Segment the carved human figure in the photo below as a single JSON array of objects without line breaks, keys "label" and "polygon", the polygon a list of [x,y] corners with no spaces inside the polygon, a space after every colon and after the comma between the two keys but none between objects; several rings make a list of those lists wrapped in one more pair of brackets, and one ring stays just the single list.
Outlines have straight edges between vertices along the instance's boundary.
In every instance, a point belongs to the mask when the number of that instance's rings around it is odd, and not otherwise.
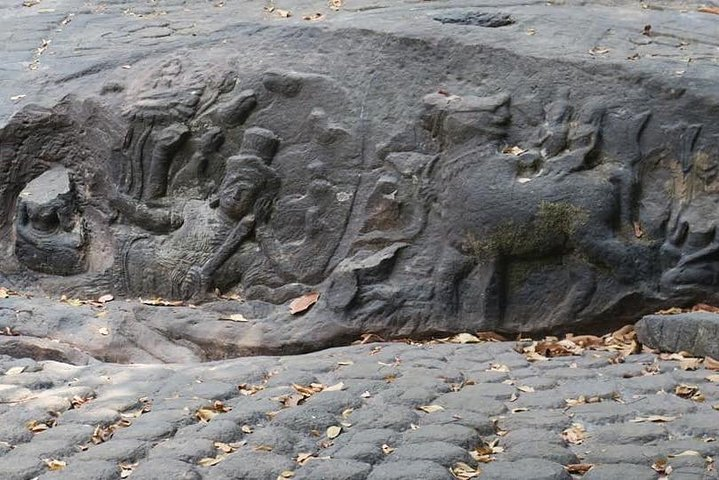
[{"label": "carved human figure", "polygon": [[668,291],[712,290],[719,282],[719,237],[717,233],[716,213],[719,208],[719,183],[717,179],[717,170],[719,166],[719,148],[694,149],[696,126],[689,126],[681,137],[692,134],[692,146],[680,145],[678,159],[682,171],[676,173],[673,196],[674,200],[673,210],[669,219],[667,237],[661,249],[661,258],[664,270],[661,281],[662,287]]},{"label": "carved human figure", "polygon": [[[152,293],[172,298],[188,298],[201,295],[211,287],[213,279],[230,257],[237,253],[241,245],[252,233],[256,225],[267,221],[275,195],[279,187],[279,177],[269,165],[280,141],[271,131],[260,128],[251,128],[245,131],[240,153],[228,159],[218,198],[210,201],[189,200],[180,208],[153,208],[121,194],[114,195],[113,205],[121,211],[127,219],[144,227],[153,223],[157,226],[151,230],[169,232],[165,235],[155,236],[147,234],[134,235],[124,240],[119,261],[122,288],[129,294],[146,294]],[[221,276],[223,284],[232,284],[240,280],[246,272],[226,269]]]},{"label": "carved human figure", "polygon": [[82,222],[77,220],[75,188],[67,170],[62,167],[54,167],[29,183],[21,193],[17,202],[15,255],[21,263],[33,270],[44,273],[67,276],[83,272],[86,268],[85,251],[87,240]]}]

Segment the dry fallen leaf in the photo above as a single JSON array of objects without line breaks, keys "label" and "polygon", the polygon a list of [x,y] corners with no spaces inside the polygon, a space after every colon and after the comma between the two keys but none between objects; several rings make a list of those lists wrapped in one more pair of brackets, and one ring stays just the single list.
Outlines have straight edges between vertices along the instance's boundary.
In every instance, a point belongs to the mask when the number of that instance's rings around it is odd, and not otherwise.
[{"label": "dry fallen leaf", "polygon": [[277,480],[280,480],[292,478],[295,476],[295,472],[293,471],[285,470],[278,475]]},{"label": "dry fallen leaf", "polygon": [[332,439],[334,439],[338,437],[342,432],[342,427],[340,426],[331,426],[327,428],[326,434],[327,438]]},{"label": "dry fallen leaf", "polygon": [[681,398],[690,399],[694,401],[701,402],[705,400],[704,396],[696,385],[692,385],[680,384],[675,389],[675,394]]},{"label": "dry fallen leaf", "polygon": [[387,455],[391,454],[394,450],[395,452],[395,448],[388,446],[390,445],[384,444],[383,444],[381,448],[384,454]]},{"label": "dry fallen leaf", "polygon": [[138,465],[138,463],[130,463],[125,462],[118,464],[118,465],[121,470],[120,475],[120,477],[123,479],[127,478],[132,474],[134,470]]},{"label": "dry fallen leaf", "polygon": [[301,313],[307,310],[315,304],[318,300],[320,296],[319,292],[311,292],[295,299],[289,304],[290,313],[294,315]]},{"label": "dry fallen leaf", "polygon": [[719,7],[713,6],[705,6],[698,8],[698,11],[702,13],[707,13],[719,15]]},{"label": "dry fallen leaf", "polygon": [[505,365],[501,364],[491,364],[489,369],[487,371],[495,372],[499,372],[506,373],[510,371],[509,367]]},{"label": "dry fallen leaf", "polygon": [[26,366],[16,366],[8,369],[5,373],[6,376],[12,376],[20,374],[24,372],[26,368]]},{"label": "dry fallen leaf", "polygon": [[144,299],[140,298],[140,303],[150,306],[183,306],[185,302],[178,300],[176,301],[166,300],[158,297],[153,299]]},{"label": "dry fallen leaf", "polygon": [[568,473],[573,474],[583,475],[589,471],[595,465],[586,463],[581,463],[579,464],[569,464],[564,467]]},{"label": "dry fallen leaf", "polygon": [[302,466],[306,464],[310,459],[316,458],[314,454],[312,453],[300,453],[295,459],[296,463]]},{"label": "dry fallen leaf", "polygon": [[465,344],[476,343],[480,343],[481,341],[477,336],[467,333],[460,333],[448,339],[448,343]]},{"label": "dry fallen leaf", "polygon": [[246,424],[241,427],[241,431],[244,433],[249,434],[253,433],[253,428],[249,425]]},{"label": "dry fallen leaf", "polygon": [[583,443],[586,437],[586,430],[582,424],[577,423],[573,423],[572,426],[562,431],[562,436],[564,440],[568,443],[575,445],[579,445]]},{"label": "dry fallen leaf", "polygon": [[507,146],[509,147],[505,147],[502,151],[503,154],[506,154],[515,156],[519,156],[526,152],[526,150],[521,148],[517,146]]},{"label": "dry fallen leaf", "polygon": [[270,452],[274,449],[273,448],[272,446],[263,444],[261,444],[253,446],[252,450],[256,452]]},{"label": "dry fallen leaf", "polygon": [[708,381],[714,383],[719,383],[719,374],[714,374],[706,377],[704,378]]},{"label": "dry fallen leaf", "polygon": [[213,418],[219,414],[229,412],[232,408],[226,407],[221,401],[215,401],[213,405],[207,407],[203,407],[197,410],[195,414],[196,418],[202,422],[210,422]]},{"label": "dry fallen leaf", "polygon": [[676,419],[678,417],[670,416],[653,415],[646,417],[637,417],[629,421],[632,423],[643,423],[647,422],[654,423],[663,423],[670,422]]},{"label": "dry fallen leaf", "polygon": [[308,21],[316,21],[321,19],[325,16],[320,12],[316,12],[311,14],[303,16],[302,19]]},{"label": "dry fallen leaf", "polygon": [[339,10],[342,6],[343,4],[343,0],[328,0],[328,5],[331,10],[335,11]]},{"label": "dry fallen leaf", "polygon": [[574,398],[564,399],[568,407],[573,407],[579,405],[596,403],[600,403],[602,401],[601,397],[596,396],[592,396],[588,397],[583,395],[578,396],[580,397]]},{"label": "dry fallen leaf", "polygon": [[532,387],[530,386],[518,386],[517,389],[522,392],[527,393],[534,393],[535,391],[536,390]]},{"label": "dry fallen leaf", "polygon": [[106,327],[100,327],[97,332],[104,336],[106,336],[110,334],[110,332],[108,328]]},{"label": "dry fallen leaf", "polygon": [[463,462],[457,462],[454,466],[450,468],[450,471],[455,478],[459,480],[467,480],[479,477],[482,471],[478,468],[474,468]]},{"label": "dry fallen leaf", "polygon": [[220,454],[215,457],[207,457],[203,458],[198,461],[198,465],[205,467],[210,467],[218,464],[226,458],[226,455],[222,454]]},{"label": "dry fallen leaf", "polygon": [[102,303],[102,304],[110,302],[114,300],[114,296],[111,294],[107,294],[100,296],[97,300],[97,302]]},{"label": "dry fallen leaf", "polygon": [[340,391],[345,389],[345,386],[343,382],[340,382],[336,384],[328,387],[327,387],[322,390],[324,392],[333,392]]},{"label": "dry fallen leaf", "polygon": [[657,472],[668,476],[672,471],[672,467],[668,464],[668,460],[665,458],[655,459],[655,462],[650,466]]},{"label": "dry fallen leaf", "polygon": [[437,405],[426,405],[424,406],[420,406],[416,408],[427,413],[432,413],[445,410],[443,406]]},{"label": "dry fallen leaf", "polygon": [[682,370],[689,371],[697,370],[700,366],[702,362],[702,358],[696,358],[690,357],[688,358],[684,358],[680,360],[680,367]]},{"label": "dry fallen leaf", "polygon": [[252,385],[245,383],[238,385],[239,393],[245,396],[254,395],[259,391],[264,390],[265,387],[262,385]]},{"label": "dry fallen leaf", "polygon": [[250,320],[246,318],[241,314],[233,314],[226,316],[219,319],[220,320],[232,321],[237,322],[249,322]]},{"label": "dry fallen leaf", "polygon": [[611,51],[607,48],[598,46],[596,46],[589,50],[589,54],[592,55],[602,55],[610,52],[608,51]]},{"label": "dry fallen leaf", "polygon": [[719,360],[716,360],[711,357],[705,357],[704,360],[704,368],[710,370],[714,370],[719,371]]},{"label": "dry fallen leaf", "polygon": [[26,425],[27,429],[33,433],[40,433],[49,429],[51,426],[44,422],[40,422],[33,420],[26,423]]},{"label": "dry fallen leaf", "polygon": [[274,12],[275,13],[279,16],[285,18],[287,18],[291,16],[291,11],[287,10],[279,9],[275,9]]},{"label": "dry fallen leaf", "polygon": [[63,469],[68,465],[65,461],[53,459],[43,459],[43,461],[46,465],[49,470],[52,471],[58,471]]}]

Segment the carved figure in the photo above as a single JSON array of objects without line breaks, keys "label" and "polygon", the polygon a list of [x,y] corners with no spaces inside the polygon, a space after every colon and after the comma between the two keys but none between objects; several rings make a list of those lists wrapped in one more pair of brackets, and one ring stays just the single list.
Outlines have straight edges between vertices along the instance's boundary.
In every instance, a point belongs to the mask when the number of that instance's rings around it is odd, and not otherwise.
[{"label": "carved figure", "polygon": [[[144,235],[133,236],[125,240],[121,250],[121,273],[124,290],[134,294],[151,292],[173,298],[188,298],[202,294],[212,287],[212,279],[252,233],[256,225],[266,222],[270,214],[273,200],[279,187],[279,177],[269,165],[280,141],[271,131],[259,128],[250,128],[245,132],[240,153],[228,159],[224,176],[217,199],[210,201],[188,200],[179,211],[175,208],[155,208],[118,193],[114,196],[113,203],[127,219],[142,226],[153,225],[155,230],[171,232],[162,236]],[[239,271],[224,271],[221,282],[226,285],[238,282],[245,272]]]},{"label": "carved figure", "polygon": [[86,236],[82,222],[77,220],[75,188],[67,170],[62,167],[56,167],[44,173],[29,183],[21,193],[17,203],[15,255],[27,267],[38,272],[64,276],[82,273],[86,268],[85,258]]}]

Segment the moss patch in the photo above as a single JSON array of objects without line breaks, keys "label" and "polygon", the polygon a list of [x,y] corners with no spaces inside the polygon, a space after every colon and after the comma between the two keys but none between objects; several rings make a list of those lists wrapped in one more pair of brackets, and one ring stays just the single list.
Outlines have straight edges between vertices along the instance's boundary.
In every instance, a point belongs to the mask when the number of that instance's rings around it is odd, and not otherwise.
[{"label": "moss patch", "polygon": [[479,261],[483,262],[500,255],[505,256],[524,256],[534,253],[539,253],[563,246],[573,236],[577,229],[587,221],[589,215],[582,209],[572,204],[561,202],[550,202],[542,201],[534,218],[529,224],[519,225],[511,221],[498,225],[487,237],[481,238],[474,232],[468,232],[463,245],[465,252]]}]

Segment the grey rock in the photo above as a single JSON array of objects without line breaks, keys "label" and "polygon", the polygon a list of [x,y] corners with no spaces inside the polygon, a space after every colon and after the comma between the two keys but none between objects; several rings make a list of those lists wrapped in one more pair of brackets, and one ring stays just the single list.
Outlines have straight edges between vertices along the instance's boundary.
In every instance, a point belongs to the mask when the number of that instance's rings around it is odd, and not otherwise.
[{"label": "grey rock", "polygon": [[367,478],[372,468],[370,464],[344,459],[330,459],[328,460],[321,460],[311,461],[297,471],[293,478],[309,480],[363,480]]},{"label": "grey rock", "polygon": [[658,478],[658,474],[648,466],[644,465],[622,464],[616,464],[612,465],[597,465],[582,477],[587,480],[607,480],[619,478],[630,478],[640,480],[654,480]]},{"label": "grey rock", "polygon": [[[197,362],[249,355],[294,354],[347,343],[370,331],[388,339],[490,330],[509,334],[610,329],[667,306],[717,301],[715,177],[718,126],[712,120],[717,99],[712,51],[717,36],[713,18],[693,0],[648,10],[628,0],[519,5],[491,1],[480,8],[457,3],[410,5],[381,1],[333,11],[317,23],[256,9],[246,0],[220,6],[171,4],[161,8],[132,0],[97,11],[71,0],[59,0],[41,17],[33,7],[6,6],[3,10],[5,51],[0,94],[0,282],[14,290],[43,292],[53,299],[12,297],[0,323],[20,335],[0,338],[0,352],[85,364],[93,359],[124,363]],[[160,308],[114,301],[99,318],[90,306],[57,305],[60,294],[92,300],[108,292],[120,298],[161,297],[201,304],[198,308]],[[292,316],[290,301],[311,292],[320,294],[317,303]],[[548,378],[590,378],[588,371],[555,368]],[[518,370],[529,365],[519,355],[494,358]],[[645,36],[637,31],[637,17],[656,28]],[[306,9],[302,0],[289,0],[283,7],[294,12]],[[666,41],[656,26],[676,33]],[[240,313],[248,322],[226,319]],[[357,48],[348,56],[345,42]]]},{"label": "grey rock", "polygon": [[367,478],[369,480],[413,480],[417,478],[421,478],[429,480],[449,480],[453,478],[448,469],[441,466],[439,464],[427,461],[405,461],[403,462],[393,462],[380,465],[374,468],[371,473]]},{"label": "grey rock", "polygon": [[482,475],[488,478],[499,480],[517,480],[530,478],[538,480],[570,480],[571,476],[566,471],[561,464],[555,463],[547,460],[537,459],[528,459],[509,462],[493,462],[484,466]]},{"label": "grey rock", "polygon": [[649,315],[644,317],[635,325],[639,341],[648,346],[662,351],[673,352],[679,352],[683,351],[700,357],[709,356],[715,358],[719,358],[719,314],[703,312],[693,312],[671,315]]}]

